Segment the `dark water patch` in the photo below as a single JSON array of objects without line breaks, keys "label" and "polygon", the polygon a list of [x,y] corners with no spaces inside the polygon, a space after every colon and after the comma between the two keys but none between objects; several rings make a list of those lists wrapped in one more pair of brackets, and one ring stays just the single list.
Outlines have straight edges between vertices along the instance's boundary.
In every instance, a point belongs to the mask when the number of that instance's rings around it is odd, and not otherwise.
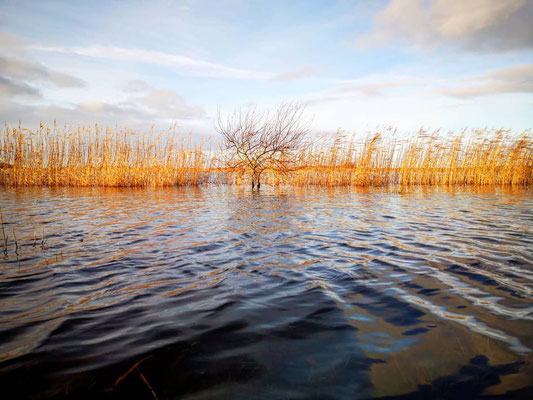
[{"label": "dark water patch", "polygon": [[363,309],[373,315],[382,318],[386,321],[396,326],[407,326],[416,324],[420,322],[420,318],[426,314],[408,303],[369,287],[362,287],[357,290],[357,294],[363,296],[362,300],[354,302],[355,305]]},{"label": "dark water patch", "polygon": [[416,293],[423,296],[434,296],[439,293],[439,290],[441,289],[435,288],[425,288],[418,290]]},{"label": "dark water patch", "polygon": [[418,327],[420,328],[417,328],[406,331],[403,332],[402,335],[409,336],[410,336],[416,335],[424,333],[428,331],[428,329],[422,327]]},{"label": "dark water patch", "polygon": [[[445,269],[447,270],[445,271],[450,272],[456,275],[461,275],[478,282],[486,286],[496,286],[499,284],[489,277],[485,275],[477,273],[471,272],[471,270],[466,268],[459,265],[452,265]],[[479,265],[479,263],[475,263],[477,264],[472,266]]]}]

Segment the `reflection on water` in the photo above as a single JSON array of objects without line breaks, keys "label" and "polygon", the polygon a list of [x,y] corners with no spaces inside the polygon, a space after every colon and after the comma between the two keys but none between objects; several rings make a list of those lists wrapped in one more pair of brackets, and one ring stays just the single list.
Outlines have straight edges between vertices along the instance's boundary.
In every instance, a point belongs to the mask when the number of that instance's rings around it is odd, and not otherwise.
[{"label": "reflection on water", "polygon": [[[12,253],[0,260],[0,384],[14,398],[36,397],[173,398],[362,398],[387,396],[469,398],[483,395],[508,395],[528,397],[531,393],[533,334],[532,192],[524,189],[419,189],[408,192],[380,189],[267,189],[260,193],[229,187],[146,189],[1,189],[0,200],[7,232],[15,231],[22,247],[18,256]],[[33,231],[44,229],[45,250],[32,246]]]}]

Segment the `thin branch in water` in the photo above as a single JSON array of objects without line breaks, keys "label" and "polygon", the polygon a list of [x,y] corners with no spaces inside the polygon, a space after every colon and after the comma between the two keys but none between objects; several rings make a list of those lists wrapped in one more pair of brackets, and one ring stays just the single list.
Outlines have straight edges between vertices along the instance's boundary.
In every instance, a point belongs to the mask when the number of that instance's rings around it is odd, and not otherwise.
[{"label": "thin branch in water", "polygon": [[139,369],[140,368],[136,368],[136,369],[139,374],[141,378],[144,382],[151,392],[155,400],[158,400],[158,398],[154,390],[148,381]]}]

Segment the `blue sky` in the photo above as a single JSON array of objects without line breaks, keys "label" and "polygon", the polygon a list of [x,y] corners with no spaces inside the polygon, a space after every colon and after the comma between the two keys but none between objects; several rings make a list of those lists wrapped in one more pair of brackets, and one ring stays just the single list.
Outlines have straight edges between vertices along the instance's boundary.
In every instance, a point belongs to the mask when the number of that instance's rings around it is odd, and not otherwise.
[{"label": "blue sky", "polygon": [[340,128],[349,132],[365,132],[387,124],[406,132],[425,129],[459,130],[463,128],[507,128],[520,131],[533,127],[533,30],[528,26],[533,17],[533,2],[528,0],[454,0],[222,1],[74,1],[50,1],[0,0],[0,120],[12,124],[22,120],[27,127],[57,119],[60,124],[97,123],[147,129],[153,124],[163,129],[176,122],[183,132],[212,134],[218,107],[224,113],[252,105],[262,108],[274,107],[284,101],[304,104],[316,132],[333,132]]}]

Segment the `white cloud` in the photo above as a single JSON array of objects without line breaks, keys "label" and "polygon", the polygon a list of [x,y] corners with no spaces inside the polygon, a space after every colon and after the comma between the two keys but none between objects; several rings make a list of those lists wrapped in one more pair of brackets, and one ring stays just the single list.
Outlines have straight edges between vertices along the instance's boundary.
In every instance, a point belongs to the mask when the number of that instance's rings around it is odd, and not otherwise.
[{"label": "white cloud", "polygon": [[339,81],[337,86],[326,91],[309,96],[304,102],[308,104],[316,104],[333,102],[362,100],[374,97],[392,100],[411,94],[425,97],[429,96],[438,97],[443,96],[464,99],[508,93],[533,93],[533,64],[522,64],[507,67],[480,74],[457,76],[452,79],[432,75],[418,76],[396,76],[388,74],[374,75],[359,79]]},{"label": "white cloud", "polygon": [[76,55],[95,58],[100,58],[117,61],[136,62],[163,66],[174,70],[186,76],[192,76],[216,78],[224,78],[244,80],[263,80],[286,81],[303,78],[315,75],[322,69],[318,66],[308,66],[295,71],[276,73],[229,67],[225,65],[174,54],[164,52],[141,49],[133,49],[110,46],[66,47],[42,46],[32,46],[31,49],[41,51]]},{"label": "white cloud", "polygon": [[274,74],[229,67],[224,65],[196,59],[189,57],[158,51],[139,49],[132,49],[110,46],[66,47],[38,46],[32,46],[32,50],[36,50],[69,54],[120,61],[137,62],[163,66],[171,68],[186,75],[222,78],[245,79],[270,79],[274,77]]},{"label": "white cloud", "polygon": [[153,125],[160,127],[167,127],[177,122],[182,129],[193,129],[195,134],[204,134],[212,131],[211,122],[204,115],[203,111],[199,114],[190,113],[184,117],[183,113],[177,111],[173,114],[161,113],[154,110],[147,109],[135,103],[113,103],[97,101],[87,101],[74,104],[25,104],[9,99],[0,99],[0,121],[15,125],[20,119],[26,128],[36,127],[42,121],[50,125],[55,119],[61,125],[65,123],[70,125],[83,124],[92,124],[97,123],[103,126],[124,126],[135,129],[148,130]]},{"label": "white cloud", "polygon": [[354,99],[359,99],[367,97],[373,97],[389,95],[396,90],[412,90],[419,85],[426,83],[423,79],[416,77],[394,77],[383,75],[373,75],[365,78],[349,80],[344,80],[338,81],[337,87],[309,98],[304,102],[307,104],[315,104],[320,103]]},{"label": "white cloud", "polygon": [[357,43],[361,48],[371,48],[382,45],[389,41],[404,40],[417,46],[425,48],[432,48],[444,45],[457,47],[474,51],[522,49],[533,47],[533,29],[531,29],[531,21],[533,17],[533,2],[528,0],[391,0],[385,8],[375,16],[373,30],[358,38]]},{"label": "white cloud", "polygon": [[295,71],[282,73],[275,75],[271,80],[280,81],[285,81],[304,78],[309,77],[316,75],[320,72],[321,68],[318,66],[308,66]]},{"label": "white cloud", "polygon": [[78,93],[78,100],[63,101],[59,103],[53,99],[43,95],[40,89],[45,87],[62,88],[81,87],[85,85],[83,81],[71,75],[52,70],[30,58],[26,52],[32,45],[12,35],[0,32],[0,48],[3,52],[0,56],[0,121],[12,123],[20,119],[34,124],[42,120],[56,119],[68,123],[97,123],[113,125],[117,123],[134,126],[150,126],[155,123],[164,124],[176,122],[201,123],[206,120],[206,113],[201,106],[189,104],[177,91],[165,88],[154,88],[144,81],[140,80],[126,82],[121,93],[117,95],[115,100],[107,101],[99,99],[93,101],[89,88],[82,97]]},{"label": "white cloud", "polygon": [[128,93],[142,93],[150,90],[150,87],[147,82],[144,81],[139,79],[135,79],[137,80],[132,80],[128,81],[124,84],[122,88],[123,92]]},{"label": "white cloud", "polygon": [[420,79],[409,77],[396,77],[393,79],[385,77],[372,77],[369,79],[363,79],[348,81],[343,81],[347,84],[335,90],[336,92],[350,94],[363,94],[369,96],[380,96],[390,90],[402,87],[408,87],[420,83]]},{"label": "white cloud", "polygon": [[52,70],[37,62],[28,56],[25,51],[27,43],[17,37],[4,32],[0,32],[0,96],[5,97],[27,96],[38,97],[42,96],[40,88],[44,85],[49,85],[55,87],[82,87],[86,84],[81,80],[71,75]]},{"label": "white cloud", "polygon": [[164,88],[154,88],[146,82],[139,79],[126,82],[123,86],[123,92],[129,97],[120,104],[135,109],[142,109],[160,119],[178,119],[182,120],[189,119],[202,119],[206,117],[204,108],[198,106],[189,104],[176,90]]},{"label": "white cloud", "polygon": [[14,81],[6,77],[0,76],[0,97],[28,96],[33,97],[40,97],[41,95],[39,90],[23,82]]},{"label": "white cloud", "polygon": [[188,104],[176,91],[168,89],[151,89],[148,93],[132,99],[132,103],[146,107],[148,109],[153,111],[166,118],[172,118],[177,116],[181,119],[201,118],[205,116],[204,110],[201,107]]},{"label": "white cloud", "polygon": [[[122,100],[114,102],[109,102],[97,100],[88,100],[67,104],[23,104],[8,96],[4,101],[0,101],[0,121],[14,123],[20,119],[26,124],[34,125],[42,121],[56,120],[70,124],[85,123],[98,123],[102,125],[114,125],[118,123],[129,127],[146,129],[154,124],[161,126],[176,123],[183,126],[197,126],[205,132],[208,119],[205,111],[201,106],[188,104],[175,90],[154,88],[144,81],[138,80],[126,83],[125,88],[133,86],[139,88],[134,92],[124,92],[127,96]],[[0,91],[27,91],[27,95],[33,95],[32,87],[14,87],[11,82],[5,82],[0,76]]]},{"label": "white cloud", "polygon": [[31,82],[40,81],[47,82],[59,87],[83,87],[84,83],[82,80],[70,75],[50,70],[44,66],[28,58],[16,58],[14,57],[8,58],[0,56],[0,69],[1,73],[13,79],[25,82]]},{"label": "white cloud", "polygon": [[0,31],[0,50],[3,52],[9,51],[10,52],[21,52],[23,48],[27,43],[19,38],[13,35],[3,31]]},{"label": "white cloud", "polygon": [[460,85],[433,90],[434,92],[448,96],[459,98],[469,98],[507,93],[533,93],[533,65],[520,65],[508,67],[477,76],[470,77],[456,80]]}]

